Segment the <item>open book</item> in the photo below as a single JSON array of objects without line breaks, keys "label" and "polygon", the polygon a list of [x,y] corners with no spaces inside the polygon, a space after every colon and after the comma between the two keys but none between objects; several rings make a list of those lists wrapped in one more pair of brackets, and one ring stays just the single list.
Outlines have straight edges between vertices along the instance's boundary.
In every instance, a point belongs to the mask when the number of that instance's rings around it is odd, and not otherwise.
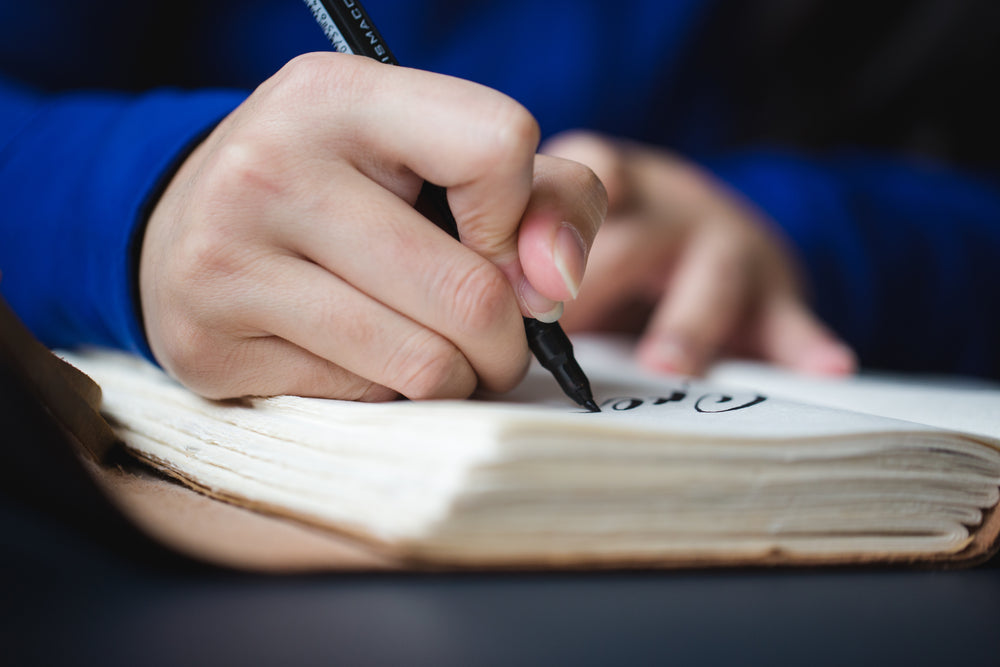
[{"label": "open book", "polygon": [[[549,375],[536,367],[514,393],[471,400],[368,404],[288,397],[213,403],[195,396],[140,359],[103,351],[62,355],[102,385],[103,411],[129,449],[151,465],[214,497],[344,534],[402,561],[447,566],[586,566],[929,561],[983,557],[996,543],[1000,481],[1000,392],[997,388],[941,389],[865,380],[811,381],[740,365],[728,380],[657,377],[639,371],[620,342],[596,338],[576,341],[577,358],[589,374],[602,413],[585,413],[563,396]],[[913,405],[924,424],[844,408],[854,395],[868,408],[913,419]],[[779,398],[781,391],[808,398],[808,403]],[[823,407],[824,392],[843,407]],[[941,419],[959,430],[927,425]]]}]

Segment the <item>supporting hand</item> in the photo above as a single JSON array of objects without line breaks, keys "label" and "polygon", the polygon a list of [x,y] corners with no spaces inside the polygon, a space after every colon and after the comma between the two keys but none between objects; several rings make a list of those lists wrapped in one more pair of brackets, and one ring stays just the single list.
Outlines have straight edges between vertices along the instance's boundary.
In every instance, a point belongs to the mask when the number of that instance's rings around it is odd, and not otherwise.
[{"label": "supporting hand", "polygon": [[638,353],[641,363],[665,372],[701,373],[711,361],[723,353],[753,356],[805,371],[836,374],[852,372],[856,364],[853,353],[818,320],[806,304],[804,285],[793,256],[775,225],[745,200],[693,164],[671,153],[586,133],[558,135],[543,148],[546,152],[587,164],[603,179],[608,191],[609,215],[595,245],[580,298],[568,309],[562,323],[568,329],[642,329]]}]

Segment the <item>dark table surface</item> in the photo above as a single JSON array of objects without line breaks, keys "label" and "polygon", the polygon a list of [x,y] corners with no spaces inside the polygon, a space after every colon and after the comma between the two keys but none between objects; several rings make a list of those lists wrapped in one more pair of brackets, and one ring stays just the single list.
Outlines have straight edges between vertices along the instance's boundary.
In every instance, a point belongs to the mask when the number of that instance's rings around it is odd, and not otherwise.
[{"label": "dark table surface", "polygon": [[4,664],[186,665],[191,664],[408,664],[426,665],[563,664],[1000,664],[1000,570],[995,563],[965,571],[863,570],[771,570],[549,574],[257,576],[212,570],[150,551],[128,549],[14,501],[0,507],[3,610],[0,643]]}]

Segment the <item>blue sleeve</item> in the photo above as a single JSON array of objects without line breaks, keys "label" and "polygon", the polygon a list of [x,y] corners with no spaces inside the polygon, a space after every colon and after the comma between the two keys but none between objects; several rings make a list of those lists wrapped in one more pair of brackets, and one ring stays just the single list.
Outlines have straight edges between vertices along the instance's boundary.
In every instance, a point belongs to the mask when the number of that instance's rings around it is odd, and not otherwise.
[{"label": "blue sleeve", "polygon": [[881,155],[842,153],[817,158],[775,151],[753,151],[727,157],[709,164],[716,174],[757,205],[780,226],[799,253],[819,315],[855,347],[864,365],[931,372],[955,372],[1000,377],[1000,177],[995,173],[964,173],[927,162],[913,162]]},{"label": "blue sleeve", "polygon": [[241,101],[246,94],[233,91],[186,92],[162,90],[140,94],[90,93],[42,94],[0,75],[0,278],[0,290],[15,311],[45,344],[55,347],[88,343],[120,347],[150,356],[135,307],[135,268],[132,264],[132,234],[143,224],[147,205],[189,147]]}]

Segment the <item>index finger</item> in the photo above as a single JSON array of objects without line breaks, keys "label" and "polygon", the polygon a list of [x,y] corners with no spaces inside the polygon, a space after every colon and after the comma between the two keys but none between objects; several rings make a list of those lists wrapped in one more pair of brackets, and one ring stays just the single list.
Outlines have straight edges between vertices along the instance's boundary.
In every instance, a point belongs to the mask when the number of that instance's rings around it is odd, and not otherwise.
[{"label": "index finger", "polygon": [[[445,189],[464,244],[502,268],[516,257],[517,227],[531,195],[534,157],[541,135],[536,121],[525,108],[504,94],[481,85],[453,77],[362,60],[351,64],[356,71],[352,85],[365,102],[343,106],[340,111],[350,115],[364,145],[375,149],[362,152],[358,167],[375,181],[383,181],[394,163]],[[332,98],[343,97],[343,91],[331,91]],[[352,58],[338,54],[324,54],[336,59]]]}]

